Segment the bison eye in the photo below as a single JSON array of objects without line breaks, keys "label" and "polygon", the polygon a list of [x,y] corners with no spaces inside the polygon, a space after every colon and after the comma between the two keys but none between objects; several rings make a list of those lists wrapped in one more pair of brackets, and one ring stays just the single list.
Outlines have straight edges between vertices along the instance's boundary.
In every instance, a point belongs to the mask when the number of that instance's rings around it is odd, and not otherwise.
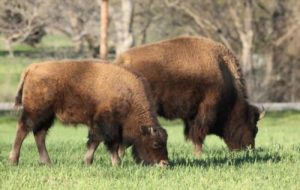
[{"label": "bison eye", "polygon": [[158,149],[162,147],[162,144],[158,142],[154,142],[152,146],[153,149]]},{"label": "bison eye", "polygon": [[154,142],[152,146],[152,148],[157,149],[160,147],[159,143],[155,142]]}]

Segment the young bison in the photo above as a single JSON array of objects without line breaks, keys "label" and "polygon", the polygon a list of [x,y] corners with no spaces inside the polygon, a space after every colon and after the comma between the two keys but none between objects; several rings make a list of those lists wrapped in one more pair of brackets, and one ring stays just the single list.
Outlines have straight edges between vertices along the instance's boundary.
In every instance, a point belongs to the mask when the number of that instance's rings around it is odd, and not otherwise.
[{"label": "young bison", "polygon": [[187,139],[191,139],[195,146],[195,154],[199,156],[202,151],[202,144],[207,134],[214,134],[224,139],[230,150],[244,149],[249,146],[254,148],[255,144],[255,137],[258,130],[256,126],[260,114],[258,108],[248,103],[246,91],[241,70],[237,60],[233,54],[225,47],[219,43],[206,38],[188,37],[180,37],[174,39],[133,48],[122,54],[117,58],[115,62],[143,75],[149,81],[154,98],[156,101],[158,114],[169,119],[180,118],[184,121],[185,127],[184,133]]},{"label": "young bison", "polygon": [[159,126],[146,83],[139,77],[126,70],[114,65],[104,64],[100,61],[53,61],[30,65],[24,72],[20,83],[20,87],[16,99],[16,106],[23,105],[22,113],[18,123],[15,141],[9,156],[9,159],[12,164],[18,164],[21,145],[26,136],[32,129],[40,157],[40,162],[44,164],[50,164],[50,159],[45,144],[46,133],[51,126],[55,117],[64,123],[77,124],[86,124],[89,128],[89,133],[87,145],[88,150],[85,156],[85,164],[92,164],[94,153],[100,142],[104,142],[111,155],[112,165],[117,165],[121,162],[118,153],[118,147],[122,144],[129,145],[133,145],[133,155],[137,163],[152,164],[158,163],[162,165],[166,164],[168,160],[167,150],[166,146],[167,142],[167,134],[165,130]]}]

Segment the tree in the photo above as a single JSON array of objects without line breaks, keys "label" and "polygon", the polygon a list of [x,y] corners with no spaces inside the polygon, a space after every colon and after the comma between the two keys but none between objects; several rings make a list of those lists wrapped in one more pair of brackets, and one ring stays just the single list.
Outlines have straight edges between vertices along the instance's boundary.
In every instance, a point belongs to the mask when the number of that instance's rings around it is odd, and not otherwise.
[{"label": "tree", "polygon": [[119,2],[114,3],[114,6],[111,7],[111,15],[113,20],[115,32],[115,42],[116,46],[115,47],[116,51],[116,55],[118,55],[123,52],[127,50],[129,48],[133,46],[134,42],[133,34],[132,30],[133,16],[134,8],[133,1],[131,0],[121,0],[121,6]]},{"label": "tree", "polygon": [[58,31],[68,37],[72,39],[76,52],[81,53],[83,50],[85,42],[86,43],[91,56],[99,53],[95,52],[99,45],[98,41],[100,25],[99,20],[99,12],[98,3],[94,1],[90,1],[87,3],[81,0],[48,0],[43,3],[49,8],[43,13],[47,16],[46,24],[48,29],[54,31]]},{"label": "tree", "polygon": [[39,0],[22,1],[18,0],[4,0],[0,2],[0,35],[4,36],[6,49],[9,51],[9,55],[13,57],[12,43],[24,42],[28,44],[33,46],[40,41],[45,34],[45,30],[44,29],[45,25],[44,23],[44,19],[42,15],[44,8],[41,1]]},{"label": "tree", "polygon": [[300,29],[300,13],[299,15],[300,5],[299,1],[292,1],[294,0],[287,1],[273,0],[272,4],[261,1],[257,1],[258,9],[257,13],[258,17],[258,21],[255,29],[258,34],[259,38],[257,38],[257,47],[262,50],[266,58],[264,77],[262,79],[263,89],[270,89],[265,92],[264,101],[292,101],[296,99],[295,95],[297,91],[296,87],[298,70],[296,65],[299,61],[299,57],[297,58],[300,52],[297,46],[297,39],[299,40],[300,36],[296,31]]},{"label": "tree", "polygon": [[[173,19],[170,14],[171,10],[167,9],[160,1],[150,0],[135,0],[134,7],[133,22],[132,26],[132,30],[134,37],[134,41],[135,45],[147,43],[145,42],[149,41],[158,40],[163,38],[170,37],[167,33],[166,31],[169,29],[175,28],[175,26],[169,27],[166,23]],[[157,27],[157,25],[162,25],[165,27]],[[158,33],[159,34],[153,32],[153,30],[157,31]],[[170,15],[166,18],[165,15]],[[149,33],[151,34],[149,39]],[[155,37],[153,40],[153,36]]]}]

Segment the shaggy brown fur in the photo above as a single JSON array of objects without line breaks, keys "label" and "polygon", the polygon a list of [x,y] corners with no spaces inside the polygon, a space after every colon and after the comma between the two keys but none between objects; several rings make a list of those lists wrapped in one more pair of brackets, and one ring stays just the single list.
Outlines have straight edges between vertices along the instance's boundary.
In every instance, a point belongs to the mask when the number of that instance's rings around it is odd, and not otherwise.
[{"label": "shaggy brown fur", "polygon": [[191,139],[196,146],[196,154],[200,155],[202,148],[202,144],[207,134],[215,134],[224,139],[230,149],[243,149],[249,146],[254,147],[254,141],[257,130],[256,124],[259,116],[259,112],[257,108],[249,104],[247,100],[247,96],[241,70],[237,60],[233,54],[224,46],[216,42],[206,38],[188,37],[180,37],[174,39],[133,48],[122,54],[117,58],[115,62],[143,75],[149,82],[155,99],[157,104],[158,114],[168,119],[181,118],[185,124],[185,128],[184,133],[187,139]]},{"label": "shaggy brown fur", "polygon": [[45,145],[45,136],[55,117],[64,123],[77,124],[81,123],[86,124],[89,128],[88,150],[85,157],[86,164],[92,163],[94,153],[101,141],[105,143],[112,156],[112,164],[117,165],[120,161],[117,151],[121,144],[129,145],[133,145],[133,155],[137,162],[142,162],[147,164],[162,163],[166,163],[168,159],[166,146],[167,140],[167,135],[165,130],[159,126],[147,84],[142,78],[122,68],[99,61],[69,61],[53,61],[30,65],[25,71],[20,82],[20,86],[16,100],[16,106],[23,104],[23,109],[22,114],[19,120],[17,134],[9,159],[14,164],[18,163],[21,145],[29,131],[33,131],[40,156],[40,162],[48,164],[50,160]]}]

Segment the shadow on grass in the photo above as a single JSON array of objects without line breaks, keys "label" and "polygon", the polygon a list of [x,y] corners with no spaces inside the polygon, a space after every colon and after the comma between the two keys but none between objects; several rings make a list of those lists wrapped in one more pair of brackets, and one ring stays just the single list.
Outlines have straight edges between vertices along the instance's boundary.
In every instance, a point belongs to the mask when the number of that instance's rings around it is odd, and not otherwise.
[{"label": "shadow on grass", "polygon": [[224,155],[224,150],[216,151],[212,154],[210,154],[206,157],[202,159],[202,158],[196,159],[198,158],[188,158],[178,157],[173,160],[170,164],[170,168],[174,168],[179,166],[188,167],[199,167],[204,168],[224,166],[240,166],[245,164],[264,163],[270,162],[273,163],[277,163],[281,161],[282,160],[282,156],[277,152],[271,152],[268,150],[262,148],[254,151],[238,152],[233,152],[225,154]]}]

